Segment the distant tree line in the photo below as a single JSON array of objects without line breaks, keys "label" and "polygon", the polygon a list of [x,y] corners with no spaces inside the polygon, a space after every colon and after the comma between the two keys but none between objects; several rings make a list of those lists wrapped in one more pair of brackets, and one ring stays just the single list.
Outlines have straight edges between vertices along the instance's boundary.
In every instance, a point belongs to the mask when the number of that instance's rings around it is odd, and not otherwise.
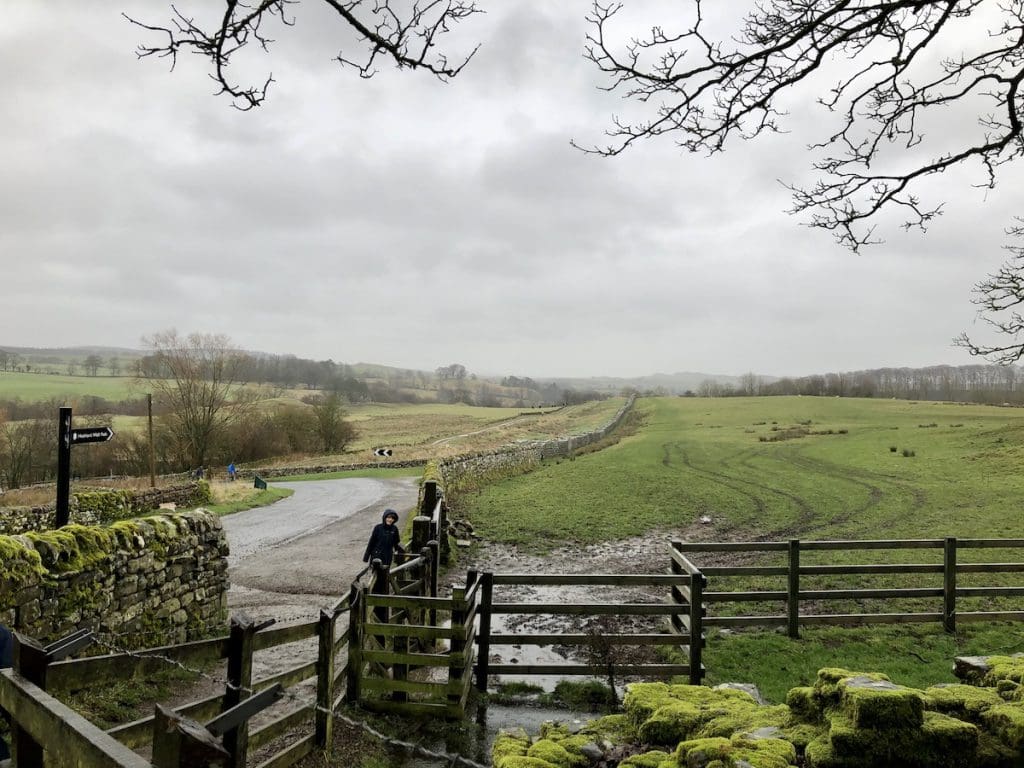
[{"label": "distant tree line", "polygon": [[693,394],[712,397],[772,395],[794,395],[848,397],[876,397],[917,400],[948,401],[1000,404],[1006,402],[1017,404],[1024,403],[1024,380],[1018,367],[1010,365],[971,365],[955,366],[942,365],[922,368],[884,368],[842,373],[830,373],[793,378],[787,377],[771,381],[752,373],[744,374],[736,384],[704,380]]}]

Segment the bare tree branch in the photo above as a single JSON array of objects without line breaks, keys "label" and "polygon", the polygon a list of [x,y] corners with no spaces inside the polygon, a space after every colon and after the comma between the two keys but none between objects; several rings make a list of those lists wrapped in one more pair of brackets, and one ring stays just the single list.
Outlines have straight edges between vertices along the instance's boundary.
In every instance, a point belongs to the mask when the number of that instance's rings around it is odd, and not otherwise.
[{"label": "bare tree branch", "polygon": [[[650,117],[629,121],[614,117],[608,145],[582,149],[605,155],[617,155],[637,141],[669,134],[689,152],[722,152],[728,140],[781,131],[784,114],[777,105],[784,92],[810,86],[805,80],[837,61],[847,61],[851,70],[816,101],[838,117],[841,127],[809,148],[822,155],[811,164],[823,175],[810,188],[792,187],[795,213],[809,213],[811,225],[832,231],[839,242],[855,251],[873,240],[874,219],[885,209],[902,212],[905,228],[923,228],[942,211],[942,203],[924,203],[916,191],[924,179],[964,163],[976,163],[984,173],[983,187],[995,187],[998,168],[1024,155],[1021,84],[1024,79],[1024,2],[1020,0],[764,0],[746,15],[737,36],[726,42],[706,36],[705,0],[690,0],[691,20],[676,34],[654,26],[646,36],[618,46],[610,40],[623,4],[593,2],[585,55],[609,77],[608,88],[647,108]],[[953,105],[977,115],[978,133],[951,147],[926,134]],[[959,57],[936,58],[937,51],[967,49]],[[979,18],[988,25],[988,37],[976,34]]]},{"label": "bare tree branch", "polygon": [[[1024,304],[1024,245],[1008,245],[1004,247],[1013,255],[999,269],[974,287],[972,303],[979,307],[978,316],[1003,337],[1007,337],[1012,341],[1002,345],[986,345],[973,343],[965,331],[954,340],[954,345],[964,348],[973,356],[985,357],[991,362],[1003,365],[1014,363],[1024,357],[1024,318],[1018,308]],[[1018,218],[1019,224],[1008,231],[1008,235],[1024,240],[1024,219]]]},{"label": "bare tree branch", "polygon": [[[423,69],[444,81],[457,76],[477,51],[477,47],[454,63],[438,47],[438,38],[460,22],[481,11],[472,0],[319,0],[330,7],[358,36],[363,50],[359,53],[340,52],[335,59],[343,65],[354,67],[362,78],[372,77],[379,57],[390,59],[399,69]],[[274,41],[264,30],[264,24],[276,22],[285,27],[294,26],[295,18],[291,11],[301,0],[263,0],[247,3],[240,0],[224,0],[224,12],[214,26],[204,25],[171,5],[172,17],[167,25],[148,24],[123,14],[129,22],[158,36],[160,40],[152,44],[140,44],[136,51],[139,58],[152,57],[169,58],[173,70],[180,52],[187,51],[207,58],[212,68],[211,77],[218,85],[217,95],[228,94],[238,110],[250,110],[262,104],[274,79],[270,74],[261,83],[240,84],[228,72],[232,55],[254,44],[267,53]]]}]

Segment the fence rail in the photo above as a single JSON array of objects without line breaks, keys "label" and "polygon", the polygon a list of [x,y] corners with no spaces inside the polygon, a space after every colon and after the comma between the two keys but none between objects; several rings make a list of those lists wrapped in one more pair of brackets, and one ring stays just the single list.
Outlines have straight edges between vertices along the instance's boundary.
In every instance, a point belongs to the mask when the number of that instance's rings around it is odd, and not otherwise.
[{"label": "fence rail", "polygon": [[[941,623],[946,631],[955,632],[957,622],[1024,621],[1024,605],[1002,606],[985,610],[968,610],[963,603],[968,599],[1006,599],[1024,596],[1024,584],[959,585],[961,575],[1024,574],[1024,539],[964,539],[948,538],[897,540],[863,540],[751,542],[672,542],[673,568],[698,570],[716,584],[714,589],[704,591],[700,599],[707,605],[758,603],[782,603],[781,613],[706,616],[702,622],[707,626],[732,627],[785,626],[790,637],[798,637],[801,625],[861,625],[875,623]],[[908,550],[936,550],[942,562],[806,563],[804,554],[821,552],[892,551],[897,553]],[[925,601],[920,610],[864,610],[857,612],[802,611],[803,605],[811,601],[822,608],[834,601],[886,602],[893,601]],[[785,565],[734,565],[696,564],[687,556],[718,555],[724,553],[751,553],[785,558]],[[718,581],[729,577],[783,577],[785,589],[719,589]],[[1009,562],[961,562],[962,552],[997,550],[1016,552],[1021,560]],[[867,583],[847,584],[813,588],[806,585],[804,578],[862,577]],[[895,586],[877,583],[878,577],[939,577],[934,584]]]}]

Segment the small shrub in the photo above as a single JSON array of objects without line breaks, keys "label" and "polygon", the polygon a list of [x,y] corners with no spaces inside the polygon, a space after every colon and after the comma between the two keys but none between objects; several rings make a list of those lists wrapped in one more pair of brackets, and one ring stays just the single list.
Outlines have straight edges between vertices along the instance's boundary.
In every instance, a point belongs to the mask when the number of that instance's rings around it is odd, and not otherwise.
[{"label": "small shrub", "polygon": [[842,435],[848,434],[849,429],[844,428],[842,428],[838,430],[838,434],[844,434]]},{"label": "small shrub", "polygon": [[892,452],[894,453],[898,451],[898,447],[896,446],[890,446],[889,448],[890,452]]},{"label": "small shrub", "polygon": [[918,427],[921,428],[934,428],[938,426],[937,423],[932,422],[934,423],[926,424],[919,424]]},{"label": "small shrub", "polygon": [[915,456],[915,452],[913,450],[905,449],[901,452],[904,457],[913,457]]}]

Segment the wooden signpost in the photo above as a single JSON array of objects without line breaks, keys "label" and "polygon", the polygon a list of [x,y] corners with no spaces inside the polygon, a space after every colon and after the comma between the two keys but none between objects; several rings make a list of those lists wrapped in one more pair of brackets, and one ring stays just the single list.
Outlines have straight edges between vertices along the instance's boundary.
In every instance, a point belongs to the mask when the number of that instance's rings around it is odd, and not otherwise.
[{"label": "wooden signpost", "polygon": [[58,437],[58,464],[56,510],[56,527],[63,527],[69,522],[70,504],[71,445],[110,441],[114,434],[113,430],[108,426],[77,429],[72,429],[72,408],[62,406],[59,410]]}]

